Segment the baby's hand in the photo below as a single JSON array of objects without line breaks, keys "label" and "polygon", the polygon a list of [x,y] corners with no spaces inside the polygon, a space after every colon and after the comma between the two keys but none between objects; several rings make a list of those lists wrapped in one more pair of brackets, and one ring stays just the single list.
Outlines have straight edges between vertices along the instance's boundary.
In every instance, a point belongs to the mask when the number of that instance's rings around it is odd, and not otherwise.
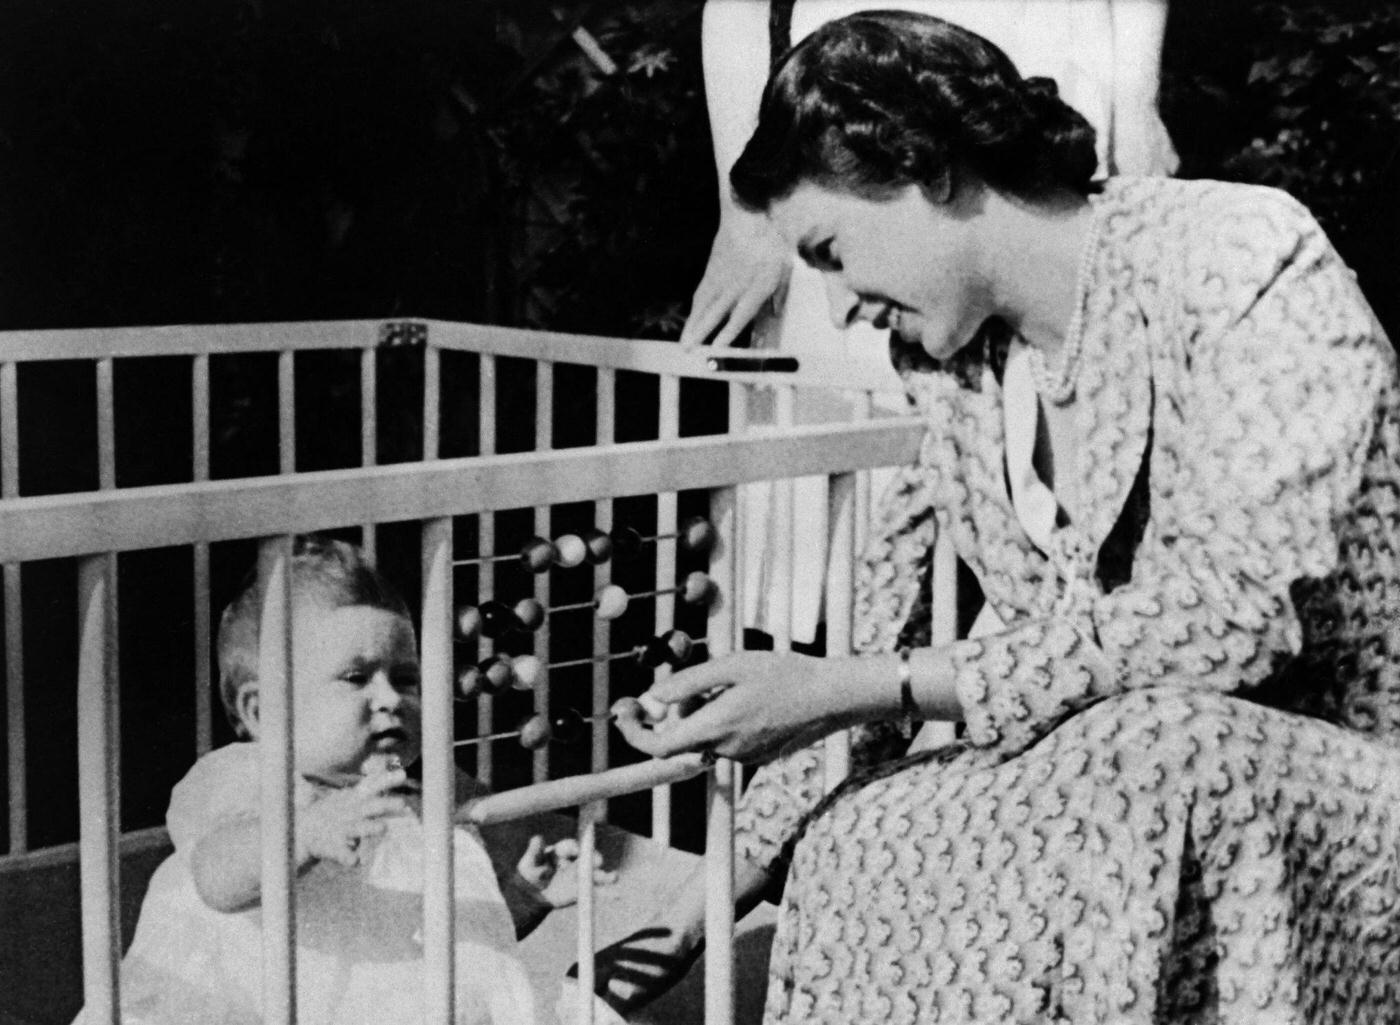
[{"label": "baby's hand", "polygon": [[[562,908],[577,902],[577,862],[580,852],[577,840],[567,838],[547,846],[541,836],[531,837],[524,855],[517,866],[517,873],[526,886],[535,891],[541,901],[552,908]],[[602,855],[594,851],[594,885],[610,885],[616,881],[617,872],[602,870]]]},{"label": "baby's hand", "polygon": [[360,864],[360,844],[365,839],[383,834],[386,828],[384,819],[407,811],[408,805],[404,798],[391,792],[406,785],[407,774],[401,769],[368,775],[354,786],[332,791],[316,799],[297,814],[298,863],[313,859],[331,860],[348,867]]}]

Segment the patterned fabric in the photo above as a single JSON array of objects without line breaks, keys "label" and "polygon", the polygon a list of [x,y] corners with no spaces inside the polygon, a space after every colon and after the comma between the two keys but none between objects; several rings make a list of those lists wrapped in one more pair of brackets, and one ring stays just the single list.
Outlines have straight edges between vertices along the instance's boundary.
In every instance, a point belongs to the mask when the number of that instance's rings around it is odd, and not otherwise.
[{"label": "patterned fabric", "polygon": [[1094,199],[1101,231],[1086,298],[1085,363],[1074,410],[1083,441],[1075,480],[1087,516],[1054,532],[1050,559],[1024,535],[1006,492],[1000,376],[1009,339],[993,329],[942,366],[908,350],[896,354],[929,426],[919,469],[902,476],[857,580],[858,639],[864,651],[890,650],[910,615],[937,517],[1008,629],[952,646],[967,733],[962,745],[864,769],[813,813],[820,791],[807,752],[758,771],[741,810],[744,854],[769,864],[797,838],[771,967],[769,1021],[1072,1022],[1400,1022],[1400,867],[1394,818],[1400,791],[1400,411],[1393,352],[1347,271],[1305,209],[1276,191],[1222,183],[1118,179]]}]

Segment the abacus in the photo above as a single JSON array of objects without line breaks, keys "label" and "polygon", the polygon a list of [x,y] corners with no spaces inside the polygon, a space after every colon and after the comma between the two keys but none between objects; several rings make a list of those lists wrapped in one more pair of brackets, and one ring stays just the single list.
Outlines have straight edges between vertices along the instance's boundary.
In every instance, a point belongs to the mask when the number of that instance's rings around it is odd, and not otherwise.
[{"label": "abacus", "polygon": [[[491,783],[502,744],[529,749],[531,784],[503,789],[468,809],[477,822],[577,806],[580,841],[589,850],[610,798],[653,787],[651,841],[670,844],[670,783],[706,772],[709,904],[706,1021],[729,1022],[733,1009],[731,829],[736,767],[690,755],[618,765],[611,756],[606,713],[614,695],[613,667],[626,667],[636,694],[655,676],[742,646],[740,487],[750,482],[818,475],[829,481],[828,652],[849,650],[851,577],[860,526],[870,520],[866,470],[913,461],[922,431],[914,418],[871,416],[871,395],[885,378],[845,358],[804,358],[799,372],[714,373],[704,352],[685,352],[670,344],[568,336],[425,320],[31,332],[0,335],[0,519],[7,710],[6,867],[74,864],[81,879],[81,901],[35,901],[82,950],[81,997],[91,1022],[119,1021],[120,897],[117,866],[166,843],[163,830],[122,828],[118,637],[133,629],[119,595],[134,568],[120,553],[175,551],[187,580],[193,674],[191,748],[202,755],[216,740],[211,653],[218,572],[226,545],[254,541],[266,590],[261,643],[264,1001],[267,1022],[295,1021],[292,762],[288,562],[293,534],[348,530],[375,556],[416,549],[423,677],[424,981],[432,1021],[451,1021],[453,909],[449,858],[456,758],[472,758],[476,775]],[[30,831],[31,754],[16,723],[25,722],[26,618],[52,614],[27,599],[24,580],[56,562],[75,567],[76,649],[78,843],[49,849]],[[95,489],[71,494],[26,494],[20,484],[28,365],[63,360],[92,385]],[[176,368],[173,403],[188,409],[189,474],[175,483],[120,487],[117,408],[125,379],[158,359]],[[211,428],[216,378],[224,362],[256,356],[271,375],[277,452],[265,474],[220,480]],[[358,372],[359,464],[311,471],[299,468],[299,365],[334,352]],[[422,386],[419,458],[382,463],[380,380],[401,359],[409,359]],[[855,393],[856,421],[794,428],[790,404],[798,386]],[[557,448],[555,409],[581,390],[555,388],[565,373],[586,378],[591,444]],[[651,387],[657,425],[647,438],[629,441],[617,395]],[[535,444],[527,451],[500,452],[498,442],[523,383]],[[589,877],[579,899],[580,989],[591,992],[594,903]],[[588,771],[557,778],[552,757],[572,730],[590,737]],[[682,432],[680,411],[687,402],[728,411],[723,433]],[[748,430],[746,396],[757,388],[777,393],[778,425]],[[586,708],[568,710],[550,680],[573,672],[591,677]],[[475,397],[469,445],[450,440],[465,388]],[[622,583],[620,567],[640,552],[650,580]],[[571,616],[586,650],[555,656]],[[835,737],[827,750],[833,780],[843,772],[842,746]],[[792,510],[779,482],[778,530]],[[777,588],[794,557],[790,549],[777,560]],[[644,523],[630,515],[636,497],[645,495]],[[561,531],[553,522],[566,511],[580,521]],[[505,715],[511,702],[529,702],[528,714]]]}]

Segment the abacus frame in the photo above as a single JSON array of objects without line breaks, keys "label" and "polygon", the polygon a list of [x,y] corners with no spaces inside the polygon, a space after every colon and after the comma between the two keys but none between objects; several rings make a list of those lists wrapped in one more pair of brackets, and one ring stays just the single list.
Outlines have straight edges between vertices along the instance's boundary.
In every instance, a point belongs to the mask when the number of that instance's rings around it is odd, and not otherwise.
[{"label": "abacus frame", "polygon": [[[852,573],[862,525],[869,522],[868,469],[913,461],[922,431],[914,417],[871,418],[874,394],[884,383],[843,358],[805,358],[799,373],[717,374],[706,368],[707,355],[668,344],[415,320],[18,332],[0,335],[0,561],[3,567],[10,849],[0,867],[41,857],[78,857],[81,881],[83,980],[88,1022],[120,1022],[118,901],[117,552],[190,545],[194,556],[197,753],[211,747],[209,545],[233,538],[261,538],[260,570],[269,584],[262,629],[263,755],[265,1004],[268,1022],[295,1022],[295,930],[292,865],[292,722],[285,684],[291,663],[287,563],[294,534],[359,525],[372,552],[375,524],[415,519],[422,529],[423,807],[428,866],[424,889],[425,995],[431,1021],[451,1021],[453,984],[450,834],[453,816],[453,516],[480,514],[479,552],[493,551],[492,511],[534,508],[538,533],[548,533],[550,507],[591,500],[599,528],[610,528],[613,498],[655,493],[658,525],[675,521],[677,491],[708,488],[719,540],[709,570],[722,596],[706,637],[712,657],[742,644],[737,487],[748,482],[824,474],[830,481],[832,517],[827,616],[829,652],[850,650]],[[24,723],[23,564],[58,557],[78,560],[80,643],[78,667],[80,838],[74,850],[32,852],[26,837],[27,762]],[[732,764],[652,763],[627,780],[609,771],[606,725],[594,731],[592,763],[602,786],[589,791],[549,784],[548,750],[535,753],[534,786],[510,792],[519,815],[587,800],[578,816],[587,865],[603,797],[708,770],[707,844],[709,900],[706,1023],[732,1021],[732,818],[738,776]],[[90,361],[96,376],[97,491],[27,498],[20,494],[18,367],[25,362]],[[113,364],[128,357],[192,356],[193,480],[175,485],[117,488]],[[253,351],[277,354],[279,474],[217,482],[210,479],[210,358]],[[328,348],[360,352],[361,466],[348,470],[296,472],[296,354]],[[598,437],[615,437],[615,376],[620,370],[656,375],[661,383],[658,439],[551,451],[553,368],[562,362],[596,368]],[[376,466],[376,358],[382,347],[406,343],[424,347],[422,461]],[[480,357],[479,456],[439,459],[442,352],[473,351]],[[496,455],[495,362],[500,356],[534,360],[538,411],[534,452]],[[687,378],[729,381],[729,434],[681,438],[677,427],[681,380]],[[804,387],[834,388],[857,396],[853,423],[792,427],[795,392]],[[745,393],[756,387],[777,391],[778,426],[745,429]],[[583,881],[580,909],[580,950],[592,950],[592,878]],[[663,788],[654,801],[653,839],[669,844],[669,795]],[[675,544],[658,543],[657,589],[674,584]],[[792,537],[791,485],[776,490],[778,536]],[[829,780],[847,771],[842,737],[828,743]],[[784,650],[790,601],[778,601],[774,643]],[[606,668],[594,673],[594,712],[608,707]],[[656,597],[657,631],[671,626],[674,596]],[[776,579],[791,581],[791,544],[774,554]],[[581,989],[591,991],[592,957],[580,957]],[[490,696],[482,698],[482,733],[491,730]],[[536,579],[537,596],[548,606],[548,574]],[[491,598],[491,574],[482,574],[478,600]],[[538,689],[536,710],[548,712],[548,688]],[[477,772],[490,783],[489,746]],[[943,596],[941,617],[951,623],[951,596]],[[594,566],[596,582],[607,583],[607,566]],[[594,641],[607,649],[605,625]]]}]

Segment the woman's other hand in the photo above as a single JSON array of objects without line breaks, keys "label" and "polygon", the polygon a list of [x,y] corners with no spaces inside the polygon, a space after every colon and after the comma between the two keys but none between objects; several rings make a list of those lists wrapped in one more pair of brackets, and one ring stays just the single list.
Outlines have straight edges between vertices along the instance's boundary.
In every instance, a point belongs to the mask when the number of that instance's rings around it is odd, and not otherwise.
[{"label": "woman's other hand", "polygon": [[692,300],[691,312],[680,337],[681,344],[691,346],[703,344],[713,335],[713,344],[718,347],[730,347],[768,300],[778,294],[785,284],[790,268],[790,257],[784,244],[771,227],[765,215],[734,208],[725,212],[713,242],[706,270]]},{"label": "woman's other hand", "polygon": [[656,757],[697,750],[712,750],[718,755],[747,762],[763,762],[860,721],[861,711],[853,699],[860,690],[843,688],[842,661],[768,652],[739,652],[681,671],[651,687],[646,696],[666,705],[681,705],[700,698],[704,703],[687,716],[649,723],[642,703],[626,697],[613,705],[617,726],[630,745]]}]

